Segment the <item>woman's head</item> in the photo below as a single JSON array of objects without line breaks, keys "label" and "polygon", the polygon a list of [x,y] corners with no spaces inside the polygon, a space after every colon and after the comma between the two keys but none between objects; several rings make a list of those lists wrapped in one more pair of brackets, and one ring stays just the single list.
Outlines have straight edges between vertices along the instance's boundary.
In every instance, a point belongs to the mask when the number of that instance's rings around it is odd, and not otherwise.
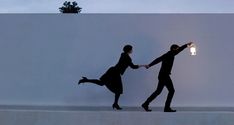
[{"label": "woman's head", "polygon": [[132,48],[134,48],[130,45],[125,45],[123,48],[124,53],[131,53],[132,52]]}]

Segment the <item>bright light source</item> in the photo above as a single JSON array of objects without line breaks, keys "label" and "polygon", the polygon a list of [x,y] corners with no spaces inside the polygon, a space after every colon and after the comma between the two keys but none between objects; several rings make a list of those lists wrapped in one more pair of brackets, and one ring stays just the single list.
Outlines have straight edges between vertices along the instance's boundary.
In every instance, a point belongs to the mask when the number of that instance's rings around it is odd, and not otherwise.
[{"label": "bright light source", "polygon": [[190,54],[192,55],[196,55],[196,48],[195,44],[192,44],[190,47]]}]

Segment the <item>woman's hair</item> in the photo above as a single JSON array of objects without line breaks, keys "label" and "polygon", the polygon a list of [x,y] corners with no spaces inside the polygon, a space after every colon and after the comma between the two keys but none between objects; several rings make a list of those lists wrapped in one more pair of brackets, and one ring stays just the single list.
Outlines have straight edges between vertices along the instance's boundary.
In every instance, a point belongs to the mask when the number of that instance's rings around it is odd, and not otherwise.
[{"label": "woman's hair", "polygon": [[133,47],[130,45],[125,45],[123,48],[124,53],[127,53],[131,51]]}]

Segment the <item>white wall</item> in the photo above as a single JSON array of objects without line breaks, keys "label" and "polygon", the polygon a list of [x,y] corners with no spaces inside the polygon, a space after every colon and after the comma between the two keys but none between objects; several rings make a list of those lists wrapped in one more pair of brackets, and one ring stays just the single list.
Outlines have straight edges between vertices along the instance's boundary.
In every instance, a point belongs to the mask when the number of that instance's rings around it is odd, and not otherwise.
[{"label": "white wall", "polygon": [[[134,53],[131,55],[133,60],[137,64],[147,64],[157,57],[169,50],[169,46],[174,43],[181,45],[191,40],[195,42],[198,48],[197,56],[190,56],[188,49],[183,52],[176,57],[171,78],[172,77],[176,91],[173,101],[173,106],[234,106],[233,92],[234,86],[233,80],[234,68],[233,50],[234,30],[234,14],[124,14],[89,14],[73,15],[51,14],[0,14],[0,104],[21,105],[48,105],[107,106],[111,105],[113,101],[113,94],[104,87],[92,85],[83,85],[77,86],[77,82],[81,76],[86,76],[92,78],[98,78],[111,66],[115,65],[125,44],[130,44],[134,46]],[[143,68],[135,70],[128,69],[123,76],[124,92],[120,99],[120,105],[127,106],[138,106],[155,90],[157,83],[157,77],[160,66],[160,64],[147,70]],[[166,98],[166,88],[161,95],[150,106],[159,106],[163,105]]]}]

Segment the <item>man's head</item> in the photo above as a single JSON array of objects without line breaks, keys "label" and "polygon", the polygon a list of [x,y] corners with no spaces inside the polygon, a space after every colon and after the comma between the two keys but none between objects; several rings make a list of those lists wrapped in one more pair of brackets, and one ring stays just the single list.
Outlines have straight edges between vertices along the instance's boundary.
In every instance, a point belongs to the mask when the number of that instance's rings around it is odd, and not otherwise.
[{"label": "man's head", "polygon": [[174,45],[171,45],[170,49],[171,51],[175,51],[179,49],[179,46],[176,44],[172,44]]}]

